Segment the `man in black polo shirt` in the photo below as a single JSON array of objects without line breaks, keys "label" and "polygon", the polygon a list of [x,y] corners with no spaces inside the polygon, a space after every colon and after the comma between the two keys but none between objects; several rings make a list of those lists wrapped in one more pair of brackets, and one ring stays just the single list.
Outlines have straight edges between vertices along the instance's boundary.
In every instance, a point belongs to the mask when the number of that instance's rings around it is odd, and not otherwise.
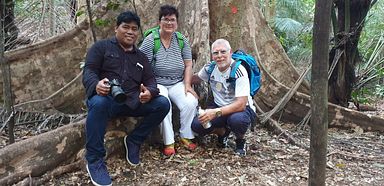
[{"label": "man in black polo shirt", "polygon": [[[88,113],[86,124],[86,150],[87,170],[94,185],[111,185],[112,183],[104,161],[106,153],[104,146],[104,137],[108,120],[116,117],[123,116],[144,117],[141,124],[136,127],[130,134],[124,138],[124,142],[126,150],[126,159],[132,165],[138,165],[140,162],[140,146],[153,129],[160,124],[168,112],[170,107],[169,101],[164,97],[159,95],[159,92],[154,75],[145,55],[135,45],[136,40],[139,33],[140,21],[139,17],[133,12],[128,11],[120,14],[117,18],[115,33],[115,37],[97,42],[90,48],[87,54],[83,77],[83,84],[86,88]],[[118,87],[113,83],[116,81],[120,84],[123,92],[123,99],[118,99],[111,95],[111,89]]]}]

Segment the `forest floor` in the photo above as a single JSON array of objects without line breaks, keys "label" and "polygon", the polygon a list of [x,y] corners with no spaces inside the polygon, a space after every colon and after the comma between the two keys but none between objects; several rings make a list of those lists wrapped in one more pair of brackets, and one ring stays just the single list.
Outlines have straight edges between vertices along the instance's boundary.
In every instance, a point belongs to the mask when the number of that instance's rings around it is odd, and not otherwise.
[{"label": "forest floor", "polygon": [[[272,185],[308,185],[309,150],[291,144],[282,136],[270,133],[266,128],[257,125],[255,131],[247,134],[248,151],[246,157],[239,157],[233,154],[233,136],[231,136],[230,143],[231,148],[219,149],[215,146],[216,139],[214,135],[205,137],[199,144],[197,150],[190,152],[181,147],[177,147],[177,154],[170,158],[161,157],[160,145],[144,145],[141,152],[141,164],[135,167],[129,166],[123,154],[110,157],[106,160],[108,169],[113,180],[113,185]],[[384,185],[384,134],[377,132],[366,132],[358,128],[346,130],[330,128],[328,134],[328,143],[326,177],[326,185]],[[49,180],[45,185],[92,185],[84,167],[80,169]],[[282,127],[298,141],[309,147],[310,132],[308,127],[298,130],[294,124],[281,123]],[[368,112],[368,114],[384,117],[384,101],[375,104],[378,110]]]}]

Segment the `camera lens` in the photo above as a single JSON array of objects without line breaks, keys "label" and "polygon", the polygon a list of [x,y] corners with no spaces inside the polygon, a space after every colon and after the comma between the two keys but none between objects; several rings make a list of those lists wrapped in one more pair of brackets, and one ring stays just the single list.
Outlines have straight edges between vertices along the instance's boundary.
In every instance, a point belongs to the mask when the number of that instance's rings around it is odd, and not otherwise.
[{"label": "camera lens", "polygon": [[114,100],[119,103],[121,103],[125,101],[126,99],[126,95],[123,93],[118,93],[115,95],[113,95]]},{"label": "camera lens", "polygon": [[111,84],[111,94],[115,101],[119,103],[121,103],[125,101],[127,96],[125,94],[120,85],[120,84],[117,79],[113,79],[110,84]]}]

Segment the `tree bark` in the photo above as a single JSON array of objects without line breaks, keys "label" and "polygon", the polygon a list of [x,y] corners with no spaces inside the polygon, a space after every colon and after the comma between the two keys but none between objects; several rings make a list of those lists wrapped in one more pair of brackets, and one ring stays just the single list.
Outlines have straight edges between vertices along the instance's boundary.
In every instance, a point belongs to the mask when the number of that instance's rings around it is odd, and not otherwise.
[{"label": "tree bark", "polygon": [[55,130],[15,143],[0,150],[0,185],[11,185],[29,176],[29,175],[33,177],[41,175],[47,171],[53,169],[61,164],[71,162],[79,151],[84,145],[84,119],[83,121],[76,123],[64,126]]},{"label": "tree bark", "polygon": [[[33,177],[39,177],[49,171],[73,162],[77,162],[83,158],[85,152],[84,148],[85,142],[85,119],[84,119],[76,123],[72,123],[46,133],[41,134],[5,147],[6,148],[0,149],[0,185],[11,185],[17,183],[30,176]],[[115,155],[123,156],[125,152],[123,144],[124,137],[132,131],[140,122],[141,118],[126,117],[113,120],[108,123],[107,130],[105,136],[106,158]],[[146,140],[150,143],[158,142],[160,139],[155,136],[156,140],[150,137]]]},{"label": "tree bark", "polygon": [[[344,52],[338,61],[329,81],[329,101],[336,104],[346,107],[351,98],[351,94],[355,81],[355,66],[360,60],[359,52],[357,46],[362,29],[364,26],[364,21],[370,8],[371,0],[338,0],[334,2],[337,9],[337,18],[339,31],[335,40],[336,42],[330,53],[329,65],[331,65],[336,55],[337,55],[337,50]],[[344,3],[349,2],[349,7]]]},{"label": "tree bark", "polygon": [[[228,40],[234,50],[241,48],[256,57],[261,68],[263,76],[267,73],[277,81],[289,87],[292,87],[294,83],[299,77],[299,75],[290,61],[283,48],[268,25],[261,12],[257,1],[247,0],[231,0],[229,1],[209,0],[210,16],[210,41],[213,41],[219,38],[224,38]],[[308,94],[309,92],[309,84],[305,81],[299,89],[299,91]],[[264,76],[262,78],[262,88],[268,86],[269,81],[264,81]],[[271,109],[264,109],[267,111]]]},{"label": "tree bark", "polygon": [[[2,121],[5,123],[3,125],[7,124],[8,128],[8,132],[9,140],[10,143],[14,143],[15,139],[14,138],[14,126],[13,105],[13,99],[11,85],[11,77],[10,66],[8,60],[4,57],[4,53],[6,49],[6,45],[7,35],[3,35],[9,31],[4,27],[7,25],[7,19],[1,19],[0,24],[0,54],[1,70],[2,74],[3,84],[3,89],[2,89],[4,97],[5,114],[6,121]],[[5,17],[5,12],[8,12],[3,10],[8,10],[7,6],[0,6],[1,10],[1,18]],[[1,5],[3,5],[8,2],[4,1],[6,0],[1,0]]]},{"label": "tree bark", "polygon": [[15,4],[14,0],[3,0],[5,1],[1,4],[0,5],[1,19],[4,20],[4,24],[5,44],[5,50],[9,50],[15,47],[16,43],[15,42],[18,36],[19,30],[16,25],[15,23],[14,8]]},{"label": "tree bark", "polygon": [[67,87],[67,89],[59,93],[46,102],[40,102],[36,104],[28,104],[17,107],[18,104],[33,100],[44,99],[63,87],[77,76],[81,72],[80,63],[84,58],[87,46],[84,41],[87,37],[85,31],[89,28],[87,22],[83,22],[73,29],[57,37],[54,37],[48,40],[7,52],[5,54],[11,69],[12,77],[11,82],[14,95],[16,108],[35,111],[60,111],[66,113],[80,113],[82,106],[82,101],[85,97],[80,78],[75,85]]},{"label": "tree bark", "polygon": [[315,14],[313,32],[313,47],[312,64],[311,87],[311,121],[310,147],[309,172],[309,186],[321,186],[325,185],[326,167],[327,142],[328,120],[327,88],[328,84],[328,62],[329,40],[331,13],[331,1],[316,1]]}]

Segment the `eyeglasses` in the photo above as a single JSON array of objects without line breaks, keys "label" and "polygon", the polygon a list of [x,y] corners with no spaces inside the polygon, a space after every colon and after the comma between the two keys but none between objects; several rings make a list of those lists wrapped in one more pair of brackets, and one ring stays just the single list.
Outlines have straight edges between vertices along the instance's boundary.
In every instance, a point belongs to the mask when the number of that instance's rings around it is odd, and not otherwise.
[{"label": "eyeglasses", "polygon": [[178,20],[174,19],[161,18],[161,22],[169,24],[177,23],[175,22]]},{"label": "eyeglasses", "polygon": [[213,52],[212,53],[213,56],[218,56],[219,54],[219,53],[223,55],[227,54],[228,50],[221,50]]}]

